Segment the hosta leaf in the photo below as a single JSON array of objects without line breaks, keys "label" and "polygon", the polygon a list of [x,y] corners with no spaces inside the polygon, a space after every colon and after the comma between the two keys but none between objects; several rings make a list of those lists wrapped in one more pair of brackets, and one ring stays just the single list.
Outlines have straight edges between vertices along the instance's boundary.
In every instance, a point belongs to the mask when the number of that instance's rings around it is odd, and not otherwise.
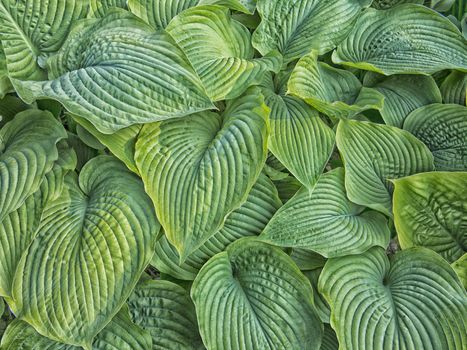
[{"label": "hosta leaf", "polygon": [[270,219],[282,204],[278,196],[276,188],[266,175],[261,174],[250,192],[246,201],[242,206],[231,213],[226,219],[223,227],[201,246],[201,247],[188,257],[184,263],[179,264],[180,258],[175,248],[168,241],[165,235],[160,239],[156,245],[156,251],[153,260],[154,266],[161,272],[166,273],[176,278],[184,280],[194,280],[199,270],[211,257],[220,252],[224,251],[229,244],[243,237],[250,236],[256,236],[260,234]]},{"label": "hosta leaf", "polygon": [[194,282],[191,293],[196,309],[199,326],[204,343],[208,349],[318,349],[322,336],[322,325],[312,301],[312,289],[308,281],[289,257],[279,249],[250,238],[244,238],[230,245],[226,251],[218,254],[209,260],[203,267]]},{"label": "hosta leaf", "polygon": [[384,9],[388,9],[390,8],[398,5],[411,3],[412,4],[423,4],[425,0],[374,0],[372,4],[372,7],[383,10]]},{"label": "hosta leaf", "polygon": [[365,208],[350,202],[346,196],[344,180],[344,171],[341,167],[322,175],[310,190],[304,187],[276,213],[260,236],[266,242],[285,247],[304,248],[316,252],[325,257],[332,257],[360,253],[375,245],[383,247],[388,246],[390,235],[386,219],[382,214],[372,211],[364,211]]},{"label": "hosta leaf", "polygon": [[454,262],[451,265],[457,274],[465,289],[467,289],[467,253],[464,254],[464,255]]},{"label": "hosta leaf", "polygon": [[449,11],[456,0],[429,0],[427,6],[429,6],[433,9],[439,12],[445,12]]},{"label": "hosta leaf", "polygon": [[0,33],[0,39],[6,55],[9,75],[13,78],[25,80],[41,80],[46,79],[47,75],[41,64],[47,56],[57,51],[65,39],[74,20],[85,17],[88,10],[87,1],[83,0],[69,0],[65,1],[55,0],[0,0],[0,25],[3,29]]},{"label": "hosta leaf", "polygon": [[263,56],[274,50],[279,50],[284,56],[285,61],[289,62],[304,55],[312,49],[318,50],[319,54],[323,54],[335,48],[348,34],[360,14],[362,9],[369,6],[372,2],[368,0],[280,0],[274,1],[266,0],[257,0],[258,10],[262,18],[262,22],[253,35],[253,45]]},{"label": "hosta leaf", "polygon": [[6,59],[4,51],[0,40],[0,99],[2,99],[6,94],[14,91],[13,87],[9,78],[8,75]]},{"label": "hosta leaf", "polygon": [[331,306],[331,325],[336,331],[341,348],[352,350],[370,349],[374,350],[411,349],[435,350],[439,349],[454,350],[465,348],[467,341],[467,332],[465,318],[467,311],[467,296],[455,273],[446,261],[430,250],[419,248],[414,248],[397,253],[393,260],[389,260],[382,248],[373,248],[364,254],[347,256],[328,260],[319,280],[319,288],[324,294]]},{"label": "hosta leaf", "polygon": [[[102,331],[98,334],[93,343],[92,350],[112,350],[116,349],[147,350],[153,349],[151,345],[152,343],[149,334],[131,322],[128,312],[128,307],[124,307]],[[19,349],[26,350],[78,350],[82,348],[58,342],[41,335],[31,326],[25,322],[17,319],[11,323],[7,329],[1,344],[2,350],[15,350]]]},{"label": "hosta leaf", "polygon": [[259,84],[266,72],[271,71],[277,72],[280,68],[282,59],[277,53],[263,58],[254,58],[254,51],[250,42],[251,35],[246,27],[231,18],[227,8],[211,5],[206,5],[188,9],[174,18],[167,27],[167,31],[175,40],[185,53],[204,84],[208,95],[214,101],[235,98],[242,94],[248,86]]},{"label": "hosta leaf", "polygon": [[114,7],[122,8],[124,9],[128,9],[127,0],[90,0],[90,15],[94,17],[104,17],[108,10]]},{"label": "hosta leaf", "polygon": [[76,168],[79,172],[85,164],[91,159],[98,155],[97,151],[83,143],[81,139],[76,135],[72,133],[68,133],[68,137],[67,142],[72,147],[76,154],[77,160]]},{"label": "hosta leaf", "polygon": [[347,38],[339,45],[332,58],[335,63],[343,64],[358,68],[374,71],[387,75],[402,73],[417,73],[430,74],[445,69],[456,69],[467,72],[467,41],[452,22],[443,16],[432,10],[422,6],[411,4],[405,4],[386,10],[369,9],[360,17]]},{"label": "hosta leaf", "polygon": [[292,174],[306,186],[311,187],[317,177],[321,174],[333,151],[335,134],[319,117],[317,112],[300,99],[292,96],[285,96],[286,85],[289,75],[277,76],[275,81],[266,83],[262,90],[265,97],[265,102],[271,110],[270,117],[271,128],[268,148]]},{"label": "hosta leaf", "polygon": [[302,271],[308,271],[323,267],[327,259],[317,253],[309,250],[298,248],[293,248],[290,256]]},{"label": "hosta leaf", "polygon": [[394,221],[401,247],[405,249],[414,246],[423,246],[434,250],[451,263],[462,256],[467,250],[467,191],[467,173],[431,172],[403,178],[395,181],[394,200]]},{"label": "hosta leaf", "polygon": [[313,293],[314,303],[316,307],[318,314],[320,318],[323,323],[330,323],[330,309],[328,304],[322,295],[318,292],[318,280],[322,270],[323,269],[319,268],[313,270],[303,271],[303,273],[308,279],[313,289]]},{"label": "hosta leaf", "polygon": [[99,19],[90,19],[80,22],[74,27],[60,51],[47,62],[54,80],[37,82],[17,82],[17,91],[26,102],[30,102],[37,98],[51,98],[59,101],[71,112],[91,122],[100,132],[109,134],[130,125],[183,116],[213,107],[206,95],[201,84],[184,55],[169,36],[163,32],[153,32],[150,26],[124,10],[115,8],[109,11],[106,17]]},{"label": "hosta leaf", "polygon": [[434,158],[434,163],[437,170],[454,171],[467,171],[467,107],[454,104],[432,104],[418,109],[409,115],[404,124],[404,129],[410,132],[426,144],[433,154]]},{"label": "hosta leaf", "polygon": [[453,71],[444,81],[440,87],[444,103],[451,104],[458,104],[466,106],[467,102],[466,96],[467,86],[467,74],[457,71]]},{"label": "hosta leaf", "polygon": [[408,132],[394,127],[365,122],[346,120],[341,120],[337,129],[337,146],[345,164],[345,184],[348,197],[352,202],[370,207],[387,215],[392,215],[392,206],[391,197],[392,187],[390,180],[421,172],[433,170],[433,156],[428,148],[420,141]]},{"label": "hosta leaf", "polygon": [[210,112],[198,113],[179,120],[171,120],[145,125],[142,129],[137,140],[135,160],[147,191],[153,200],[158,217],[170,242],[177,248],[181,263],[222,227],[226,216],[244,202],[262,170],[267,154],[268,120],[269,112],[258,89],[253,87],[245,96],[229,102],[222,115]]},{"label": "hosta leaf", "polygon": [[40,333],[55,340],[74,345],[79,345],[89,350],[93,339],[107,324],[122,306],[136,284],[140,275],[151,259],[159,228],[150,200],[145,193],[141,181],[120,162],[109,156],[95,157],[83,167],[78,180],[77,176],[69,176],[66,181],[66,188],[58,199],[49,204],[44,214],[35,239],[28,248],[18,267],[13,288],[13,309],[16,315],[31,324]]},{"label": "hosta leaf", "polygon": [[59,156],[53,167],[44,177],[39,189],[27,198],[19,208],[9,213],[0,223],[0,295],[7,297],[11,297],[11,289],[18,264],[23,254],[33,239],[39,226],[43,212],[48,202],[54,200],[61,194],[64,183],[64,177],[70,171],[74,170],[76,163],[76,156],[74,152],[64,144],[59,144]]},{"label": "hosta leaf", "polygon": [[26,104],[19,98],[15,96],[11,95],[7,95],[0,100],[0,127],[3,127],[6,123],[10,121],[19,113],[28,109],[34,108],[33,106]]},{"label": "hosta leaf", "polygon": [[331,326],[327,324],[324,324],[324,328],[323,339],[321,345],[320,350],[338,350],[339,348],[339,344],[335,333]]},{"label": "hosta leaf", "polygon": [[369,88],[363,86],[356,76],[349,71],[332,67],[325,63],[318,61],[318,53],[314,51],[300,59],[292,73],[288,85],[288,92],[300,98],[321,112],[333,118],[345,118],[352,117],[368,109],[381,109],[383,105],[384,96],[376,90]]},{"label": "hosta leaf", "polygon": [[59,140],[67,137],[65,130],[59,122],[53,118],[50,113],[36,110],[28,110],[18,114],[15,118],[4,126],[0,131],[0,186],[1,190],[0,199],[0,223],[11,212],[15,210],[32,194],[39,189],[44,176],[51,168],[58,157],[58,153],[56,145]]},{"label": "hosta leaf", "polygon": [[178,285],[168,281],[158,280],[149,280],[139,284],[129,299],[128,303],[130,308],[131,315],[134,322],[146,330],[151,334],[153,344],[152,349],[157,350],[169,349],[174,350],[200,350],[204,348],[199,332],[193,303],[190,298],[189,294],[185,289]]},{"label": "hosta leaf", "polygon": [[434,103],[441,103],[441,94],[433,78],[429,76],[415,75],[395,75],[386,78],[377,83],[369,85],[374,89],[380,92],[384,97],[384,104],[380,111],[382,118],[386,124],[401,128],[405,119],[411,112],[420,107]]}]

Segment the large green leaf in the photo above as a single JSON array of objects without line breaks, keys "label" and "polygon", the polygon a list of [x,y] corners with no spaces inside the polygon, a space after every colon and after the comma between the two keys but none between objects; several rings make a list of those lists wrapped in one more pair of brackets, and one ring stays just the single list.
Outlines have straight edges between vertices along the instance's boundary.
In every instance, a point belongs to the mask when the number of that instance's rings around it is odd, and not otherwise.
[{"label": "large green leaf", "polygon": [[404,124],[404,129],[410,132],[426,144],[433,154],[434,158],[434,164],[437,170],[452,171],[467,171],[467,107],[454,104],[433,104],[418,109],[410,114]]},{"label": "large green leaf", "polygon": [[182,119],[164,121],[146,125],[142,129],[137,140],[135,159],[147,191],[153,200],[158,217],[170,242],[177,248],[181,263],[222,227],[226,216],[245,202],[264,165],[267,156],[268,116],[269,112],[258,89],[254,87],[244,96],[228,103],[225,111],[221,114],[206,112],[195,114]]},{"label": "large green leaf", "polygon": [[444,103],[451,104],[449,103],[454,103],[466,106],[467,102],[466,91],[467,93],[467,74],[457,71],[453,71],[444,81],[440,87]]},{"label": "large green leaf", "polygon": [[433,170],[433,156],[428,148],[420,141],[408,132],[395,127],[365,122],[349,120],[341,120],[337,129],[337,146],[345,164],[345,184],[348,197],[352,202],[370,207],[392,217],[392,204],[391,199],[392,185],[390,180],[421,172]]},{"label": "large green leaf", "polygon": [[92,340],[120,309],[138,281],[140,275],[152,257],[159,227],[150,199],[145,193],[142,182],[114,157],[100,156],[93,159],[84,166],[78,179],[74,173],[66,178],[66,187],[60,197],[48,205],[35,238],[20,261],[14,281],[12,308],[17,316],[31,324],[40,333],[55,340],[91,349]]},{"label": "large green leaf", "polygon": [[339,45],[332,58],[335,63],[343,64],[358,68],[374,71],[388,75],[402,73],[417,73],[430,74],[445,69],[455,69],[467,71],[467,41],[451,21],[438,13],[423,6],[411,4],[405,4],[386,10],[369,9],[360,17],[347,38]]},{"label": "large green leaf", "polygon": [[[128,311],[128,307],[124,306],[120,311],[112,320],[96,337],[92,345],[92,350],[131,350],[153,350],[152,343],[149,334],[138,327],[131,320]],[[9,326],[6,331],[1,343],[1,350],[78,350],[83,348],[58,342],[43,336],[27,323],[16,318]]]},{"label": "large green leaf", "polygon": [[278,196],[277,191],[273,183],[268,179],[266,175],[261,174],[250,192],[246,201],[242,206],[231,213],[226,219],[222,228],[217,232],[181,264],[179,256],[174,246],[170,244],[165,235],[158,241],[153,261],[153,265],[161,272],[166,273],[176,278],[184,280],[194,280],[201,267],[213,256],[220,252],[224,251],[229,244],[243,237],[259,235],[274,214],[282,204]]},{"label": "large green leaf", "polygon": [[199,332],[194,306],[187,291],[180,286],[169,281],[157,280],[149,280],[139,284],[129,299],[128,303],[133,321],[151,334],[153,344],[151,349],[158,350],[200,350],[204,348]]},{"label": "large green leaf", "polygon": [[320,277],[319,288],[324,294],[331,307],[331,325],[336,331],[341,348],[352,350],[391,350],[396,349],[453,350],[464,349],[467,344],[467,329],[465,318],[467,311],[467,295],[455,273],[446,261],[435,253],[423,248],[414,248],[400,252],[390,261],[382,248],[373,248],[363,254],[331,259],[327,263]]},{"label": "large green leaf", "polygon": [[61,194],[64,183],[64,177],[70,171],[74,170],[76,163],[76,156],[74,152],[64,144],[58,144],[59,157],[53,167],[44,177],[39,189],[29,196],[18,209],[9,213],[0,223],[0,295],[7,297],[11,297],[13,279],[15,275],[18,264],[25,251],[34,238],[40,222],[44,209],[49,202],[56,199]]},{"label": "large green leaf", "polygon": [[292,73],[288,85],[288,93],[296,96],[303,100],[321,112],[333,118],[345,118],[352,117],[363,111],[370,109],[381,109],[383,106],[384,96],[376,90],[370,88],[364,87],[355,75],[349,71],[335,68],[323,62],[318,61],[318,53],[313,51],[300,59]]},{"label": "large green leaf", "polygon": [[313,303],[313,291],[309,282],[290,258],[279,249],[250,238],[244,238],[230,245],[225,252],[217,254],[204,265],[194,282],[191,293],[196,309],[199,326],[204,343],[208,349],[223,349],[227,350],[242,349],[315,349],[320,346],[322,335],[322,324]]},{"label": "large green leaf", "polygon": [[47,56],[57,51],[64,41],[74,20],[84,17],[88,10],[88,2],[84,0],[23,0],[19,1],[9,0],[0,0],[0,39],[5,52],[9,74],[13,78],[25,80],[41,80],[46,79],[47,75],[42,66]]},{"label": "large green leaf", "polygon": [[467,250],[467,173],[435,172],[429,172],[395,180],[394,201],[394,221],[400,244],[403,249],[415,246],[423,246],[434,250],[451,263],[461,257]]},{"label": "large green leaf", "polygon": [[63,127],[50,113],[37,110],[27,110],[20,113],[0,130],[0,186],[1,190],[0,197],[0,223],[11,212],[15,210],[32,194],[38,190],[46,173],[51,170],[53,164],[58,158],[58,153],[56,145],[59,140],[68,137]]},{"label": "large green leaf", "polygon": [[261,24],[253,34],[253,45],[263,56],[274,50],[279,50],[284,56],[285,61],[289,62],[304,55],[312,49],[318,50],[319,54],[323,54],[335,48],[348,34],[362,10],[371,4],[372,0],[277,0],[273,1],[267,0],[257,0],[258,10],[262,18]]},{"label": "large green leaf", "polygon": [[274,80],[268,79],[262,85],[262,91],[265,97],[265,103],[271,108],[270,119],[271,130],[268,147],[275,156],[299,180],[306,186],[311,187],[315,180],[323,171],[334,149],[335,134],[319,117],[318,113],[304,102],[296,97],[285,95],[287,81],[290,73],[282,73],[276,76]]},{"label": "large green leaf", "polygon": [[235,98],[242,94],[248,86],[259,84],[266,72],[271,71],[277,72],[280,68],[282,59],[277,53],[261,58],[254,58],[254,51],[250,41],[251,36],[247,28],[237,21],[230,17],[228,9],[220,6],[206,5],[188,9],[174,18],[167,27],[167,31],[175,40],[185,53],[204,84],[208,95],[214,101]]},{"label": "large green leaf", "polygon": [[37,98],[51,98],[59,101],[71,112],[88,120],[101,132],[109,134],[130,125],[183,116],[213,107],[195,73],[184,55],[169,36],[163,32],[153,32],[152,28],[133,15],[121,9],[113,8],[103,19],[89,19],[76,24],[58,54],[49,59],[48,64],[53,80],[36,82],[16,82],[17,91],[26,102],[30,102]]},{"label": "large green leaf", "polygon": [[278,211],[267,225],[260,237],[267,242],[284,247],[303,248],[314,251],[325,257],[333,257],[360,253],[375,245],[384,248],[388,245],[390,236],[386,218],[380,213],[373,211],[364,211],[365,207],[354,204],[347,199],[344,181],[344,171],[341,167],[321,176],[311,189],[303,188]]},{"label": "large green leaf", "polygon": [[[378,91],[384,96],[384,102],[383,106],[380,110],[381,116],[386,124],[401,128],[405,119],[411,112],[420,107],[434,103],[441,103],[441,95],[435,81],[431,76],[413,75],[396,75],[385,78],[372,84],[368,81],[377,73],[368,72],[365,78],[366,82],[365,86],[369,86]],[[379,76],[374,79],[379,79]]]}]

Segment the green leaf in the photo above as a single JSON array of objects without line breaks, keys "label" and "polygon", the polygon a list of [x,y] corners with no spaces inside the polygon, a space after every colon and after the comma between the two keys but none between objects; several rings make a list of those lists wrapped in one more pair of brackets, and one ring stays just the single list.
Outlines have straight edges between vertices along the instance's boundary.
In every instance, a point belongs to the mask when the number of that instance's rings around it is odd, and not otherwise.
[{"label": "green leaf", "polygon": [[265,242],[285,247],[302,248],[314,251],[325,257],[333,257],[361,253],[373,246],[379,246],[384,248],[389,244],[390,234],[386,219],[382,214],[372,211],[364,211],[364,207],[355,204],[347,200],[344,181],[344,171],[341,167],[322,175],[310,190],[304,187],[279,210],[270,221],[260,237]]},{"label": "green leaf", "polygon": [[222,228],[204,243],[201,247],[188,257],[184,263],[179,264],[180,259],[175,247],[170,244],[165,235],[157,242],[155,253],[152,264],[162,273],[166,273],[176,278],[184,280],[194,280],[201,267],[213,256],[225,250],[229,244],[243,237],[252,236],[258,236],[274,214],[278,210],[282,204],[278,196],[277,191],[273,183],[268,179],[266,175],[261,174],[250,192],[246,201],[242,206],[231,213],[226,219]]},{"label": "green leaf", "polygon": [[310,188],[323,171],[334,149],[335,134],[319,117],[317,112],[300,99],[292,96],[285,96],[286,85],[289,74],[275,76],[275,80],[263,84],[262,91],[265,97],[265,102],[271,110],[270,117],[270,124],[271,128],[268,148],[275,156],[302,183]]},{"label": "green leaf", "polygon": [[308,271],[323,267],[327,259],[317,253],[309,250],[297,248],[293,248],[290,256],[302,271]]},{"label": "green leaf", "polygon": [[0,27],[2,27],[0,38],[6,57],[8,70],[10,77],[23,80],[41,80],[46,79],[47,75],[41,63],[50,55],[57,51],[65,40],[73,21],[86,16],[88,9],[87,0],[69,0],[65,1],[55,0],[26,0],[20,1],[0,0]]},{"label": "green leaf", "polygon": [[288,93],[296,96],[303,100],[321,112],[333,118],[350,118],[366,110],[373,109],[381,109],[383,106],[384,96],[374,89],[363,87],[361,83],[355,75],[349,71],[332,67],[325,63],[318,61],[318,54],[315,50],[300,59],[292,73],[288,85]]},{"label": "green leaf", "polygon": [[79,172],[85,164],[90,160],[98,155],[96,150],[86,145],[78,136],[74,134],[69,132],[68,135],[68,144],[72,147],[76,154],[77,160],[76,168]]},{"label": "green leaf", "polygon": [[216,101],[235,98],[241,95],[250,85],[259,85],[265,73],[269,71],[278,72],[281,66],[282,60],[280,55],[275,53],[262,58],[254,58],[254,50],[250,42],[251,35],[245,26],[231,18],[227,8],[211,5],[189,8],[174,18],[166,28],[168,32],[175,40],[185,53],[202,81],[211,100]]},{"label": "green leaf", "polygon": [[425,0],[374,0],[372,4],[372,7],[382,10],[397,6],[398,5],[411,3],[409,4],[423,4]]},{"label": "green leaf", "polygon": [[217,254],[204,265],[194,282],[191,293],[196,309],[200,329],[203,340],[208,349],[315,349],[320,346],[322,335],[322,325],[312,300],[313,291],[309,282],[290,258],[279,249],[250,238],[244,238],[230,245],[225,252]]},{"label": "green leaf", "polygon": [[338,350],[339,348],[339,344],[335,333],[331,326],[327,324],[324,324],[324,328],[323,339],[321,345],[320,350]]},{"label": "green leaf", "polygon": [[404,129],[410,132],[427,145],[433,154],[434,158],[434,165],[437,170],[452,171],[467,171],[467,107],[454,104],[434,104],[417,109],[411,113],[404,124]]},{"label": "green leaf", "polygon": [[148,280],[138,285],[128,301],[132,318],[134,322],[146,330],[151,334],[153,346],[152,349],[192,350],[198,350],[205,349],[199,333],[194,306],[187,291],[180,286],[171,282],[160,280]]},{"label": "green leaf", "polygon": [[337,146],[344,162],[345,168],[345,185],[348,197],[352,202],[372,208],[392,217],[392,204],[391,200],[392,186],[390,180],[421,172],[433,171],[433,156],[428,148],[420,141],[408,132],[395,127],[351,120],[341,120],[337,129]]},{"label": "green leaf", "polygon": [[269,112],[258,89],[254,87],[242,97],[229,102],[222,115],[211,112],[197,113],[182,119],[164,121],[143,126],[137,141],[135,159],[147,191],[153,200],[157,215],[164,229],[168,239],[176,248],[182,262],[221,228],[227,215],[245,202],[264,165],[267,156],[268,116]]},{"label": "green leaf", "polygon": [[[120,311],[104,329],[97,336],[92,345],[92,350],[109,350],[120,349],[143,350],[152,350],[150,335],[131,322],[127,307],[123,307]],[[26,350],[79,350],[79,347],[58,342],[41,335],[31,326],[26,322],[16,319],[11,323],[7,329],[1,344],[2,350],[15,350],[19,349]]]},{"label": "green leaf", "polygon": [[317,50],[320,55],[332,50],[347,36],[361,12],[362,9],[367,7],[371,4],[371,0],[277,0],[273,1],[267,0],[257,0],[257,8],[263,20],[253,36],[253,45],[261,54],[265,55],[275,50],[279,50],[284,55],[284,59],[287,63],[306,54],[312,49]]},{"label": "green leaf", "polygon": [[14,91],[14,89],[8,76],[7,64],[5,54],[0,40],[0,99],[4,98],[6,94]]},{"label": "green leaf", "polygon": [[128,5],[127,4],[128,0],[90,0],[90,17],[104,17],[109,10],[110,9],[114,7],[122,8],[124,9],[128,9]]},{"label": "green leaf", "polygon": [[[382,118],[386,124],[401,128],[405,119],[411,112],[420,107],[434,103],[441,103],[441,95],[434,79],[430,76],[412,75],[395,75],[383,79],[375,84],[364,84],[380,92],[384,97],[384,104],[380,111]],[[364,79],[370,80],[370,77],[377,73],[368,72]]]},{"label": "green leaf", "polygon": [[396,180],[394,194],[394,221],[401,247],[405,249],[415,246],[422,246],[432,249],[450,262],[457,260],[467,251],[467,201],[467,173],[433,172],[414,175]]},{"label": "green leaf", "polygon": [[19,113],[28,109],[34,108],[33,106],[26,104],[19,98],[15,96],[11,95],[7,95],[0,100],[0,127],[3,127],[6,123],[10,121]]},{"label": "green leaf", "polygon": [[451,266],[457,274],[465,289],[467,289],[467,252],[463,255],[457,260],[451,264]]},{"label": "green leaf", "polygon": [[459,104],[465,106],[467,105],[466,90],[467,92],[467,74],[457,71],[453,71],[444,81],[441,85],[440,88],[444,103],[449,104]]},{"label": "green leaf", "polygon": [[141,20],[124,10],[113,8],[103,19],[89,19],[77,23],[59,52],[48,61],[51,77],[55,80],[36,82],[24,82],[16,81],[17,91],[28,104],[37,98],[52,98],[62,103],[68,111],[90,121],[101,133],[109,134],[134,124],[151,122],[164,119],[181,117],[203,110],[213,108],[198,78],[184,55],[169,36],[163,32],[155,32]]},{"label": "green leaf", "polygon": [[12,308],[17,316],[31,324],[39,333],[55,340],[74,345],[79,345],[89,350],[93,339],[107,324],[124,304],[151,258],[160,227],[155,216],[149,197],[145,194],[142,182],[120,162],[109,156],[100,156],[93,159],[84,166],[78,179],[74,173],[66,178],[66,188],[58,199],[49,204],[43,215],[36,237],[27,250],[19,264],[14,281]]},{"label": "green leaf", "polygon": [[331,307],[331,325],[336,331],[341,348],[352,350],[437,349],[455,350],[464,348],[467,343],[467,329],[465,321],[467,310],[467,296],[455,273],[446,261],[435,253],[423,248],[414,248],[397,253],[393,260],[389,260],[382,248],[373,248],[364,254],[347,256],[328,260],[319,280],[319,289],[323,292]]},{"label": "green leaf", "polygon": [[445,69],[456,69],[467,72],[467,41],[452,22],[448,19],[434,11],[422,6],[411,4],[405,4],[385,10],[368,9],[358,20],[350,34],[338,47],[332,57],[334,63],[343,64],[353,67],[377,72],[387,75],[403,73],[405,74],[414,73],[430,74]]},{"label": "green leaf", "polygon": [[301,272],[308,278],[313,289],[313,293],[314,303],[316,307],[318,314],[320,318],[323,323],[330,323],[330,308],[323,296],[319,293],[318,288],[318,280],[322,270],[322,268],[311,270]]}]

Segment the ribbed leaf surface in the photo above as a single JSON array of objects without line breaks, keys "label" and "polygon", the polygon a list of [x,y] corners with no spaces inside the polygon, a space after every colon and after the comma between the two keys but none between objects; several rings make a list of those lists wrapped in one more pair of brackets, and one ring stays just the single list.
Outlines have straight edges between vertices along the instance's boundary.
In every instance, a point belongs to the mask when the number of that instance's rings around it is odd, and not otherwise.
[{"label": "ribbed leaf surface", "polygon": [[453,71],[444,81],[440,87],[444,103],[451,104],[455,103],[465,106],[467,105],[466,91],[467,93],[467,74],[457,71]]}]

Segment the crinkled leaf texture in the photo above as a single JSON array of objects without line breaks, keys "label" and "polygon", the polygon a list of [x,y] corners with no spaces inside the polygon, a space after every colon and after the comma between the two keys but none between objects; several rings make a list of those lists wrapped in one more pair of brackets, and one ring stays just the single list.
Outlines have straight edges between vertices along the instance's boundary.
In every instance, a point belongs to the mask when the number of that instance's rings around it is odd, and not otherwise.
[{"label": "crinkled leaf texture", "polygon": [[52,80],[36,82],[29,82],[16,81],[17,91],[25,101],[30,102],[38,98],[51,98],[60,102],[71,112],[90,121],[102,133],[110,134],[131,125],[184,116],[214,107],[207,96],[201,83],[184,55],[171,38],[163,31],[155,31],[148,25],[133,15],[121,9],[113,8],[104,18],[86,20],[77,22],[58,54],[49,59],[48,66]]},{"label": "crinkled leaf texture", "polygon": [[254,238],[243,238],[229,246],[226,251],[216,255],[203,266],[192,286],[191,295],[195,305],[202,338],[208,349],[224,349],[228,350],[241,349],[317,349],[321,343],[323,327],[313,303],[313,291],[309,282],[290,258],[279,249],[261,242]]},{"label": "crinkled leaf texture", "polygon": [[182,119],[171,120],[145,125],[138,136],[135,159],[147,191],[153,200],[157,215],[164,229],[169,242],[175,246],[182,262],[212,236],[223,226],[226,216],[239,207],[246,200],[264,165],[267,154],[268,122],[269,109],[264,104],[263,97],[257,88],[252,88],[243,97],[230,101],[222,114],[207,112],[195,114]]},{"label": "crinkled leaf texture", "polygon": [[436,349],[455,350],[466,348],[467,343],[467,329],[465,319],[467,311],[467,295],[456,274],[447,262],[434,252],[423,248],[413,248],[399,252],[390,260],[383,249],[375,247],[360,255],[353,255],[328,260],[319,280],[319,289],[323,292],[331,307],[331,325],[335,329],[341,347],[350,350],[373,349],[371,350],[416,349],[438,350]]},{"label": "crinkled leaf texture", "polygon": [[373,246],[379,246],[384,248],[388,245],[390,236],[386,218],[380,213],[373,211],[364,211],[365,207],[354,204],[347,199],[344,181],[344,169],[338,168],[324,174],[319,178],[311,189],[303,188],[279,210],[267,225],[260,237],[267,242],[284,247],[304,248],[314,251],[325,257],[333,257],[361,253]]},{"label": "crinkled leaf texture", "polygon": [[44,213],[36,236],[19,263],[14,281],[11,306],[17,316],[31,324],[39,333],[55,340],[74,345],[79,345],[89,350],[94,338],[107,324],[122,306],[132,291],[140,276],[152,257],[159,227],[150,199],[144,191],[142,182],[119,161],[109,156],[99,156],[88,162],[81,171],[79,178],[73,173],[67,176],[65,188],[59,198],[49,204]]},{"label": "crinkled leaf texture", "polygon": [[467,173],[457,172],[431,172],[406,177],[395,181],[394,201],[394,221],[401,247],[405,249],[414,246],[423,246],[434,250],[450,262],[457,260],[467,251]]}]

